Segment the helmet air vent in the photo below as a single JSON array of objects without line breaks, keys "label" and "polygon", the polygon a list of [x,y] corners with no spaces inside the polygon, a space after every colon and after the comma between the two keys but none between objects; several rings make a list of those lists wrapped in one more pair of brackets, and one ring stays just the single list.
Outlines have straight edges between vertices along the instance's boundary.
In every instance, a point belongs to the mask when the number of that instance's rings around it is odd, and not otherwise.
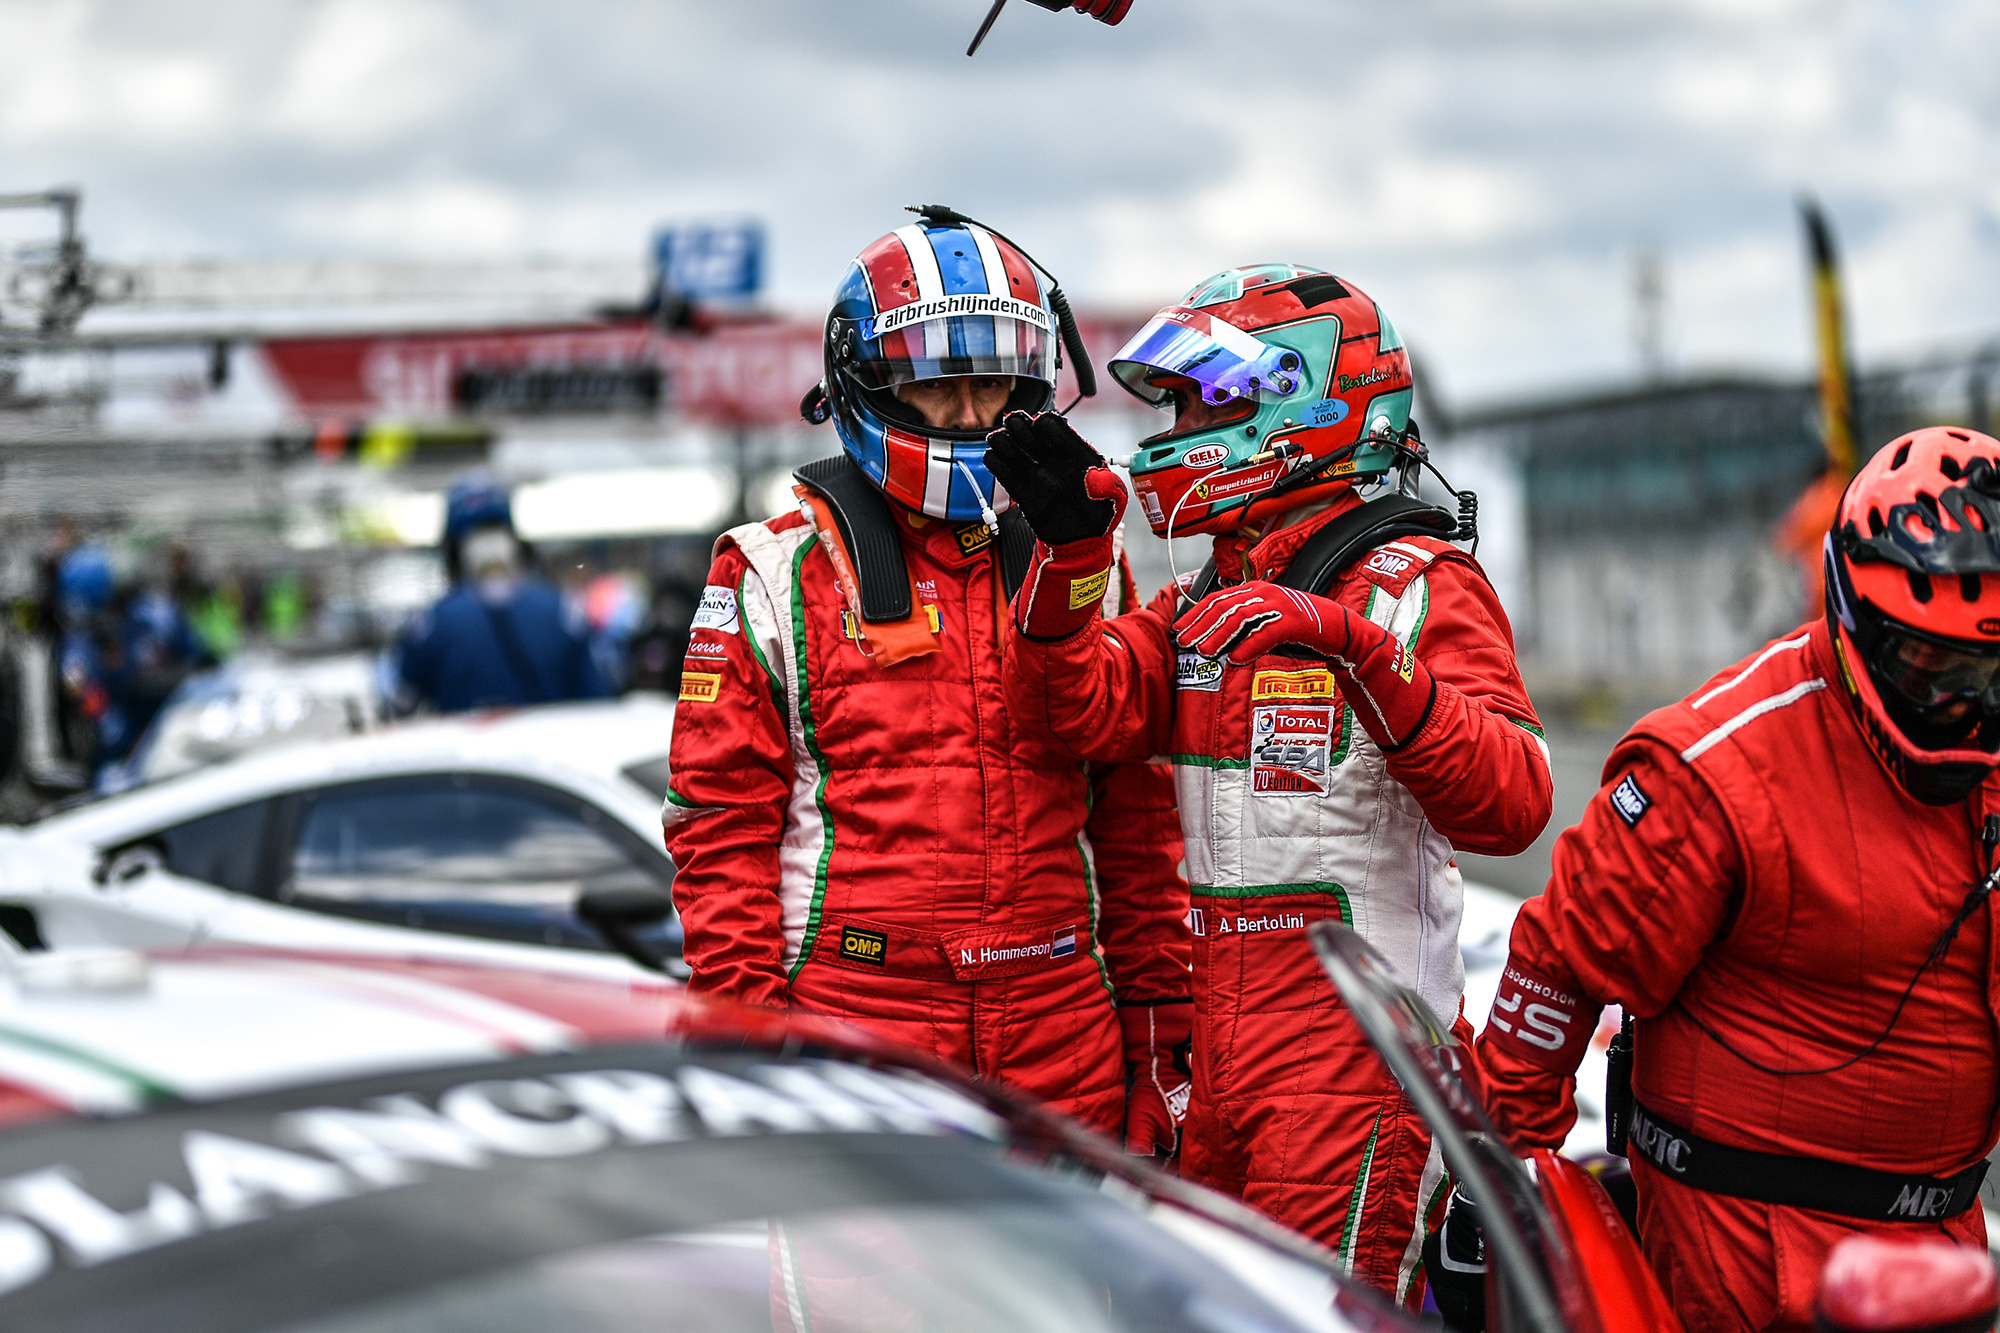
[{"label": "helmet air vent", "polygon": [[1907,462],[1911,449],[1911,442],[1906,440],[1898,449],[1891,462],[1890,469],[1892,471],[1899,469]]},{"label": "helmet air vent", "polygon": [[1284,285],[1281,289],[1292,293],[1299,301],[1302,306],[1309,309],[1330,301],[1346,298],[1350,294],[1347,288],[1336,278],[1330,275],[1319,274],[1302,277]]},{"label": "helmet air vent", "polygon": [[1960,593],[1964,601],[1970,603],[1978,601],[1981,589],[1981,576],[1976,573],[1964,573],[1959,576]]},{"label": "helmet air vent", "polygon": [[1917,602],[1926,604],[1931,601],[1933,593],[1931,580],[1928,576],[1914,571],[1906,571],[1912,595]]}]

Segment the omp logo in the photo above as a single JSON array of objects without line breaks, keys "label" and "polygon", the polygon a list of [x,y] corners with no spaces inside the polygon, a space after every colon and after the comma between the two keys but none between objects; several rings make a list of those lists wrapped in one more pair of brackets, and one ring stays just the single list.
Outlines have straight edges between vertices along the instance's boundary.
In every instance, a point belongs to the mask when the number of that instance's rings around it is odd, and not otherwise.
[{"label": "omp logo", "polygon": [[993,541],[993,530],[981,522],[974,524],[967,524],[956,529],[956,540],[963,553],[970,554],[985,549]]},{"label": "omp logo", "polygon": [[1228,447],[1218,444],[1208,444],[1191,448],[1182,455],[1181,462],[1183,466],[1194,468],[1213,467],[1225,461],[1229,455]]},{"label": "omp logo", "polygon": [[1411,560],[1385,551],[1379,551],[1370,556],[1366,563],[1367,569],[1391,575],[1399,574],[1411,565]]},{"label": "omp logo", "polygon": [[680,701],[697,702],[713,702],[719,697],[722,675],[713,673],[688,672],[683,671],[679,695]]},{"label": "omp logo", "polygon": [[1257,671],[1253,678],[1252,696],[1254,701],[1273,699],[1303,699],[1330,698],[1334,696],[1336,687],[1331,672],[1323,667],[1296,671]]},{"label": "omp logo", "polygon": [[1950,1188],[1912,1184],[1903,1187],[1890,1211],[1890,1216],[1918,1220],[1928,1220],[1942,1217],[1944,1209],[1951,1200],[1953,1192]]},{"label": "omp logo", "polygon": [[886,965],[886,934],[849,927],[843,927],[839,945],[839,954],[842,958],[881,967]]}]

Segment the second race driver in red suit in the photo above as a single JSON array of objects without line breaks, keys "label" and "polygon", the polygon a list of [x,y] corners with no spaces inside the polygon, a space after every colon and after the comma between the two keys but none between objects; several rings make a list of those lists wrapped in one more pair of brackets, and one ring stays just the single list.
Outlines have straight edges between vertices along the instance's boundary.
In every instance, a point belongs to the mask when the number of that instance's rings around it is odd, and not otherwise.
[{"label": "second race driver in red suit", "polygon": [[1549,890],[1523,907],[1478,1062],[1494,1116],[1521,1146],[1560,1144],[1574,1117],[1574,1071],[1603,1005],[1616,1002],[1637,1018],[1630,1143],[1642,1242],[1690,1332],[1812,1328],[1814,1287],[1830,1247],[1856,1231],[1928,1234],[1984,1246],[1979,1190],[2000,1099],[1993,907],[1987,902],[2000,826],[2000,442],[1974,432],[1934,427],[1891,442],[1850,483],[1826,544],[1826,614],[1718,674],[1684,701],[1645,717],[1615,749],[1581,823],[1559,839]]},{"label": "second race driver in red suit", "polygon": [[1443,1173],[1427,1131],[1332,990],[1305,936],[1311,921],[1339,918],[1391,956],[1442,1015],[1459,1014],[1464,975],[1457,937],[1464,895],[1453,848],[1505,855],[1523,850],[1546,824],[1552,796],[1545,749],[1515,663],[1508,620],[1478,564],[1450,542],[1452,517],[1394,496],[1364,504],[1355,487],[1415,458],[1409,362],[1394,328],[1370,298],[1329,274],[1287,264],[1220,273],[1159,314],[1110,365],[1129,391],[1176,414],[1173,428],[1138,445],[1131,477],[1157,534],[1215,534],[1215,564],[1188,591],[1172,586],[1141,611],[1103,621],[1083,603],[1108,571],[1124,486],[1059,417],[1009,415],[988,459],[1042,538],[1034,571],[1016,601],[1007,677],[1015,713],[1094,761],[1172,756],[1194,908],[1195,1084],[1183,1170],[1334,1248],[1351,1274],[1414,1304],[1426,1215],[1443,1201]]},{"label": "second race driver in red suit", "polygon": [[[694,990],[751,1003],[839,1015],[1021,1089],[1146,1153],[1174,1148],[1188,1080],[1184,1052],[1190,1021],[1186,891],[1168,773],[1148,766],[1090,766],[1016,722],[1003,698],[1001,642],[1010,588],[1025,572],[1034,539],[983,466],[984,436],[1007,406],[1046,410],[1055,392],[1057,322],[1043,275],[1007,240],[968,222],[926,220],[877,239],[848,269],[826,327],[826,381],[807,399],[808,416],[833,419],[844,452],[799,470],[801,510],[724,534],[692,632],[672,735],[666,833]],[[1137,600],[1123,561],[1090,602],[1092,615]]]}]

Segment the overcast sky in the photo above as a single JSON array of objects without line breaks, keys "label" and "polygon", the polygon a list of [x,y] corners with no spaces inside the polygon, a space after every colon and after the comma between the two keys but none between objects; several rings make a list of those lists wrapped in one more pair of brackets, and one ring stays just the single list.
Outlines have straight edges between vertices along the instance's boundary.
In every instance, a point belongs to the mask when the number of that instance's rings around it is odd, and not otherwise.
[{"label": "overcast sky", "polygon": [[986,217],[1046,260],[1079,299],[1156,305],[1220,266],[1284,258],[1330,267],[1375,295],[1404,329],[1446,394],[1461,401],[1515,396],[1633,374],[1631,266],[1639,247],[1654,246],[1665,265],[1668,348],[1678,369],[1800,370],[1808,365],[1806,290],[1793,197],[1809,189],[1826,201],[1848,255],[1853,323],[1863,362],[2000,331],[2000,4],[1985,0],[1139,0],[1119,29],[1014,2],[976,60],[962,56],[984,0],[0,0],[0,190],[81,183],[89,238],[103,256],[628,254],[663,220],[749,213],[770,224],[774,299],[791,309],[821,308],[845,260],[914,202],[938,200]]}]

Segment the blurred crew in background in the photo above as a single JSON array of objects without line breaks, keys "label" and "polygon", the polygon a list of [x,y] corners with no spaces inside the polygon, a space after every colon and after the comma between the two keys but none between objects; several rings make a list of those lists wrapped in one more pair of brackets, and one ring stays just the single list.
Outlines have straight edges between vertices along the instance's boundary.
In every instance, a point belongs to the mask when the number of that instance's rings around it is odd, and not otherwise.
[{"label": "blurred crew in background", "polygon": [[61,632],[57,650],[63,709],[71,736],[89,735],[95,748],[90,760],[98,772],[128,755],[172,691],[195,668],[212,660],[202,649],[170,597],[163,590],[137,589],[120,596],[110,556],[101,546],[83,545],[70,550],[60,561],[55,587]]},{"label": "blurred crew in background", "polygon": [[[1025,1091],[1146,1153],[1173,1151],[1186,1093],[1185,1043],[1190,1021],[1186,887],[1179,875],[1180,840],[1166,771],[1146,765],[1087,766],[1027,727],[1002,697],[1001,640],[1010,592],[1025,573],[1033,538],[983,465],[984,437],[1007,408],[1049,409],[1056,385],[1057,327],[1044,279],[1018,248],[980,226],[912,223],[870,244],[847,270],[825,328],[825,378],[801,407],[810,422],[833,421],[843,453],[798,469],[800,508],[721,538],[682,664],[665,820],[694,990],[773,1007],[840,1015]],[[1137,600],[1123,557],[1107,555],[1105,575],[1079,604],[1091,619]]]},{"label": "blurred crew in background", "polygon": [[1603,787],[1557,844],[1549,889],[1521,907],[1496,1005],[1475,1051],[1489,1107],[1520,1146],[1560,1146],[1575,1118],[1575,1070],[1607,1003],[1635,1018],[1629,1141],[1642,1242],[1689,1332],[1814,1328],[1814,1285],[1831,1248],[1857,1232],[1940,1237],[1983,1250],[1988,1239],[1979,1191],[1996,1138],[2000,1000],[1994,969],[2000,926],[1992,900],[2000,833],[2000,442],[1973,431],[1932,427],[1891,442],[1849,483],[1823,545],[1825,612],[1633,727],[1605,763]]},{"label": "blurred crew in background", "polygon": [[1111,373],[1144,403],[1174,412],[1172,427],[1137,446],[1131,478],[1156,535],[1212,534],[1212,566],[1132,613],[1108,620],[1077,610],[1110,570],[1127,488],[1059,415],[1009,414],[985,458],[1041,538],[1006,648],[1011,715],[1046,727],[1066,752],[1104,762],[1173,755],[1193,898],[1194,1082],[1183,1170],[1333,1248],[1352,1274],[1414,1306],[1422,1296],[1419,1256],[1430,1208],[1443,1203],[1444,1169],[1423,1122],[1336,996],[1306,937],[1312,921],[1342,920],[1386,954],[1466,1040],[1458,933],[1464,898],[1454,848],[1508,856],[1527,848],[1548,821],[1553,793],[1545,745],[1516,665],[1508,620],[1478,563],[1452,543],[1457,518],[1394,494],[1364,503],[1356,483],[1378,481],[1417,458],[1410,363],[1394,327],[1371,298],[1329,273],[1280,263],[1219,273],[1155,316],[1110,363]]},{"label": "blurred crew in background", "polygon": [[407,628],[388,658],[389,693],[399,711],[426,705],[440,713],[610,697],[614,692],[592,654],[590,630],[580,609],[569,604],[552,584],[533,570],[531,554],[515,533],[509,494],[490,478],[478,474],[460,480],[448,493],[442,545],[452,589]]}]

